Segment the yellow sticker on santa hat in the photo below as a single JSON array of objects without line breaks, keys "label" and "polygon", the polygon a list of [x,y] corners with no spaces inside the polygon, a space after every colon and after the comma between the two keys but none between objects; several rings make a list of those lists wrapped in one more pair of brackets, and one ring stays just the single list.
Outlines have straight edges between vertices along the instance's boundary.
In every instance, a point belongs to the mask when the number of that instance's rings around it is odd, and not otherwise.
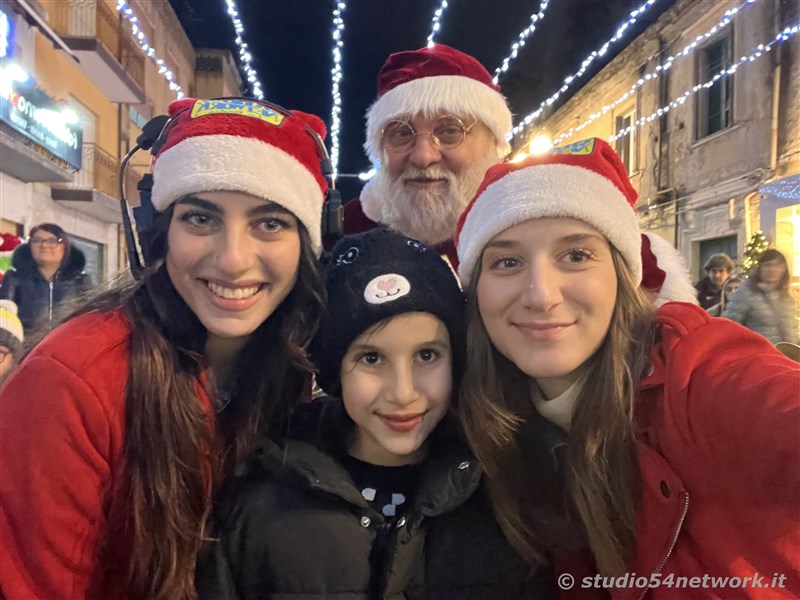
[{"label": "yellow sticker on santa hat", "polygon": [[206,100],[197,100],[192,108],[191,114],[191,118],[196,118],[209,115],[218,114],[229,114],[238,115],[255,118],[279,127],[286,117],[272,108],[259,102],[242,99],[208,99]]},{"label": "yellow sticker on santa hat", "polygon": [[595,138],[590,138],[592,139],[583,140],[563,146],[553,148],[552,152],[555,154],[578,155],[589,155],[593,153],[595,146]]}]

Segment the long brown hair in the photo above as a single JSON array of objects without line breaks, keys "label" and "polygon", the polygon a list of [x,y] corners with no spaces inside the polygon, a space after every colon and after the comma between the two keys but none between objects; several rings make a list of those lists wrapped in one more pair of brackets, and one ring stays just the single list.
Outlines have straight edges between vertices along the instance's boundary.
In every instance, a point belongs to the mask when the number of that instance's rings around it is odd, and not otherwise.
[{"label": "long brown hair", "polygon": [[477,298],[477,282],[480,277],[480,260],[468,292],[467,368],[459,402],[459,411],[473,449],[486,470],[488,488],[499,523],[511,544],[529,561],[547,562],[557,555],[588,543],[601,574],[622,574],[636,544],[634,503],[638,492],[638,475],[633,446],[633,412],[639,380],[645,370],[654,332],[652,300],[636,286],[620,254],[612,246],[612,255],[618,278],[617,299],[608,332],[599,350],[589,359],[583,386],[576,401],[561,476],[555,472],[550,447],[543,443],[536,430],[544,421],[533,407],[531,395],[533,380],[495,349],[481,320]]},{"label": "long brown hair", "polygon": [[308,383],[312,367],[305,350],[318,325],[325,300],[320,269],[305,228],[300,223],[301,253],[297,283],[282,304],[250,337],[237,359],[237,364],[229,382],[233,400],[216,418],[216,431],[212,431],[209,414],[198,398],[199,377],[203,369],[206,330],[172,285],[165,268],[166,235],[173,212],[171,208],[157,216],[153,237],[145,242],[157,258],[148,266],[141,282],[129,282],[99,294],[67,318],[95,310],[104,311],[121,307],[131,326],[129,367],[127,377],[123,474],[119,479],[129,503],[125,506],[128,534],[132,539],[126,597],[145,600],[160,599],[179,600],[196,598],[194,579],[196,557],[203,542],[205,522],[210,511],[213,493],[235,464],[252,450],[260,433],[281,436],[287,428],[289,413]]}]

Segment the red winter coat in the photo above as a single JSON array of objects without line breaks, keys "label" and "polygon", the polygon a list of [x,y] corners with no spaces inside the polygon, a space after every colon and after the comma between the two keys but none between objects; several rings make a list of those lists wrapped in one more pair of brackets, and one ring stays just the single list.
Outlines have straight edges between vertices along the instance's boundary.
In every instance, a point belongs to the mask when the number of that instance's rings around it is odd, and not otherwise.
[{"label": "red winter coat", "polygon": [[[381,226],[367,217],[363,212],[360,198],[355,198],[344,204],[344,234],[349,235],[368,231]],[[459,264],[456,250],[452,240],[448,240],[435,248],[442,255],[446,256],[455,271]],[[325,242],[325,250],[330,251],[336,240],[331,240]]]},{"label": "red winter coat", "polygon": [[[640,383],[640,398],[635,412],[636,454],[642,477],[642,494],[637,503],[637,562],[628,571],[645,578],[654,574],[667,583],[648,591],[627,587],[613,590],[612,598],[622,600],[645,597],[656,599],[726,598],[797,598],[800,594],[800,366],[779,353],[767,340],[728,320],[710,317],[702,308],[684,303],[667,303],[655,315],[661,335],[650,356],[654,371]],[[718,579],[716,588],[711,578],[764,576],[756,582],[769,587],[775,575],[785,575],[784,588],[743,586]],[[591,595],[580,575],[568,597],[585,598]],[[669,587],[665,584],[680,577],[693,578],[699,587]],[[560,572],[570,572],[570,568],[561,564]]]},{"label": "red winter coat", "polygon": [[[71,320],[51,333],[24,361],[3,387],[0,405],[0,596],[6,600],[29,599],[53,600],[94,598],[103,600],[124,599],[123,585],[129,563],[130,538],[122,531],[128,516],[120,479],[123,456],[125,410],[124,393],[128,370],[130,326],[119,309],[108,312],[92,312]],[[210,407],[210,401],[199,381],[197,391],[202,405]]]}]

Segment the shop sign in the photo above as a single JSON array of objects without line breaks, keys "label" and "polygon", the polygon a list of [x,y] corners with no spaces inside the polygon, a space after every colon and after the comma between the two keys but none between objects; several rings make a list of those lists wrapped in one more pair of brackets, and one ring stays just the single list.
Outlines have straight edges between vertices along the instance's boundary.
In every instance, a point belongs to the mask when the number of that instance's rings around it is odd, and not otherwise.
[{"label": "shop sign", "polygon": [[44,148],[76,169],[80,169],[82,162],[82,130],[71,111],[63,111],[29,76],[24,82],[19,75],[19,67],[6,65],[0,68],[0,119],[25,136]]}]

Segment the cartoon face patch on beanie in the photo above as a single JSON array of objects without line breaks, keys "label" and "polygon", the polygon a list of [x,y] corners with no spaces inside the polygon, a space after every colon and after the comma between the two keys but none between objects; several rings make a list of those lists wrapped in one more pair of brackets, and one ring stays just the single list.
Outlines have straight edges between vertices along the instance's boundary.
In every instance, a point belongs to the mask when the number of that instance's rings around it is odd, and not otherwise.
[{"label": "cartoon face patch on beanie", "polygon": [[312,358],[318,369],[317,382],[327,394],[336,395],[340,388],[339,376],[341,363],[351,343],[366,330],[384,320],[397,315],[414,312],[429,313],[442,321],[448,330],[452,347],[463,346],[465,298],[455,276],[447,263],[436,253],[423,244],[391,230],[382,228],[342,238],[333,249],[326,266],[326,289],[328,297],[328,307],[311,347]]},{"label": "cartoon face patch on beanie", "polygon": [[368,303],[375,304],[380,304],[398,299],[411,292],[411,287],[410,282],[402,275],[391,273],[392,274],[380,275],[368,283],[364,293],[364,298]]}]

